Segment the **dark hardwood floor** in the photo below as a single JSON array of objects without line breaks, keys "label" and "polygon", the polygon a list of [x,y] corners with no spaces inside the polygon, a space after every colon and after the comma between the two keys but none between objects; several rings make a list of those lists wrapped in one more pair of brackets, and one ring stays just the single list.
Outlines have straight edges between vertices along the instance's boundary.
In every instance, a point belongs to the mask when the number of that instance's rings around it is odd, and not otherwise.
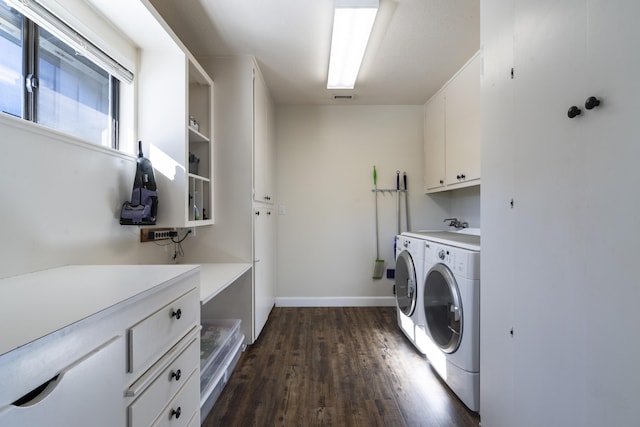
[{"label": "dark hardwood floor", "polygon": [[476,413],[470,412],[440,380],[425,358],[419,354],[401,332],[396,322],[395,307],[349,307],[345,308],[274,308],[260,338],[245,351],[216,404],[204,422],[203,426],[394,426],[434,426],[479,427],[479,417]]}]

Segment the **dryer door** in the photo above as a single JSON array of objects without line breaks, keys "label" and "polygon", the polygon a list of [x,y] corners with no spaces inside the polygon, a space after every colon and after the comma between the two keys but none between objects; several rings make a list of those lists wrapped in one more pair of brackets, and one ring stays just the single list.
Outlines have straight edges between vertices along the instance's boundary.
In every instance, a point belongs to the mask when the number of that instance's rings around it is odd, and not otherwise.
[{"label": "dryer door", "polygon": [[434,343],[447,353],[454,353],[459,346],[463,331],[463,313],[459,291],[455,278],[447,266],[443,264],[435,264],[429,271],[426,276],[424,290],[424,312],[429,333]]},{"label": "dryer door", "polygon": [[417,295],[416,288],[416,277],[415,266],[411,256],[408,251],[405,250],[400,253],[396,259],[395,280],[395,288],[397,305],[401,312],[407,316],[411,316],[414,312],[416,304]]}]

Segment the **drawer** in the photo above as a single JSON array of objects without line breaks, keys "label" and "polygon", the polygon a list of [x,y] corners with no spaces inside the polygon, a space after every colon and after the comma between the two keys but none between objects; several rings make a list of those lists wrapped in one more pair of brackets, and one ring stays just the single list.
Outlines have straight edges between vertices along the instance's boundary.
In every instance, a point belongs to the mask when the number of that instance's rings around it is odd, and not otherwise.
[{"label": "drawer", "polygon": [[156,420],[152,427],[178,427],[187,426],[190,421],[192,414],[199,409],[199,378],[196,370],[189,378],[185,385],[179,391],[173,400],[165,407]]},{"label": "drawer", "polygon": [[128,332],[129,348],[128,366],[129,372],[135,372],[144,367],[154,363],[158,356],[163,354],[171,347],[195,325],[199,324],[200,313],[199,308],[199,289],[195,288],[161,308],[137,324],[130,328]]},{"label": "drawer", "polygon": [[121,335],[109,340],[99,347],[92,350],[60,371],[49,381],[43,384],[21,399],[0,409],[0,425],[8,427],[31,426],[63,427],[78,426],[112,427],[123,425],[124,419],[120,416],[122,409],[121,384],[121,366],[120,362],[124,349],[124,341]]},{"label": "drawer", "polygon": [[187,427],[200,427],[201,423],[201,421],[199,415],[199,411],[196,411],[191,418],[187,425]]},{"label": "drawer", "polygon": [[194,372],[198,372],[199,354],[199,341],[196,336],[189,346],[168,365],[139,397],[129,407],[128,413],[129,427],[142,426],[148,426],[156,419],[158,415],[190,377]]}]

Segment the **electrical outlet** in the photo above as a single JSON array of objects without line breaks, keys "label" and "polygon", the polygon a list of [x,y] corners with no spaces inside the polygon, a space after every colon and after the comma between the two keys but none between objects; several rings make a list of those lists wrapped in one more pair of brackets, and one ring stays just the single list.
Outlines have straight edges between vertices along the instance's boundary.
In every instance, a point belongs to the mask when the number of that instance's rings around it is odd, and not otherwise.
[{"label": "electrical outlet", "polygon": [[140,229],[140,241],[143,242],[154,241],[161,240],[170,239],[177,236],[177,232],[173,229],[169,228],[157,228],[153,229]]}]

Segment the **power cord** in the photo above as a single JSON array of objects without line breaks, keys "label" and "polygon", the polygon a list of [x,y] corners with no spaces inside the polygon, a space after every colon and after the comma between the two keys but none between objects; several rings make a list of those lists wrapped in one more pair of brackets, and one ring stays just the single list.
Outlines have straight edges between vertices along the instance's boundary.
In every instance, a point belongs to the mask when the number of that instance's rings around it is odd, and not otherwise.
[{"label": "power cord", "polygon": [[185,240],[192,231],[191,229],[188,229],[185,235],[179,240],[178,241],[174,240],[174,237],[171,237],[171,241],[176,244],[179,244]]},{"label": "power cord", "polygon": [[193,231],[190,229],[188,229],[184,236],[180,239],[176,241],[174,237],[171,237],[171,241],[173,242],[174,246],[174,253],[171,259],[171,262],[176,262],[178,257],[178,256],[183,257],[184,257],[184,251],[181,244],[191,233]]}]

